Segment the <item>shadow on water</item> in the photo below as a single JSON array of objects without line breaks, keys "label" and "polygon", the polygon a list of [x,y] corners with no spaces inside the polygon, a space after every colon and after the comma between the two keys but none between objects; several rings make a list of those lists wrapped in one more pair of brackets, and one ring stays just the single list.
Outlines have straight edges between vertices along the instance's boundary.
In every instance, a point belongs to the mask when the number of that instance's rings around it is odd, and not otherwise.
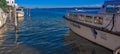
[{"label": "shadow on water", "polygon": [[70,30],[69,30],[68,34],[64,37],[64,41],[65,45],[70,46],[72,48],[73,54],[111,54],[113,53],[109,50],[97,45],[90,42],[91,41],[86,40],[83,38],[79,36]]}]

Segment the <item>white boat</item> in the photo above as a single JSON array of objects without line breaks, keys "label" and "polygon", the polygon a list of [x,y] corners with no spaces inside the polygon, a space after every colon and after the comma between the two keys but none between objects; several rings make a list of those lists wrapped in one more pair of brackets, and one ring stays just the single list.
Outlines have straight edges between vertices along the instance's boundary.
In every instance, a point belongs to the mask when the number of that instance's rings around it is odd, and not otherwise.
[{"label": "white boat", "polygon": [[24,17],[24,13],[23,8],[17,8],[16,11],[18,19],[19,18],[23,18]]},{"label": "white boat", "polygon": [[91,14],[76,12],[68,12],[64,18],[65,18],[69,28],[74,32],[84,38],[90,41],[100,45],[113,51],[114,51],[114,54],[120,53],[120,1],[118,0],[106,0],[104,3],[104,4],[98,13]]},{"label": "white boat", "polygon": [[0,28],[4,26],[6,22],[7,16],[7,15],[0,7]]},{"label": "white boat", "polygon": [[76,8],[75,11],[80,12],[85,12],[85,10],[80,10]]}]

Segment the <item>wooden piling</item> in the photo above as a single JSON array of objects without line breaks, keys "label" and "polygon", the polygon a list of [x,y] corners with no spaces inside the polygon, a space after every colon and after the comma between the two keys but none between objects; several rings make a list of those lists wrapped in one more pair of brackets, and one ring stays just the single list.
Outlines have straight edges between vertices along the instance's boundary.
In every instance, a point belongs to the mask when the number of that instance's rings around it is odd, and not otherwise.
[{"label": "wooden piling", "polygon": [[29,20],[30,16],[30,10],[31,9],[27,8],[27,17]]},{"label": "wooden piling", "polygon": [[31,22],[30,15],[30,10],[31,9],[27,8],[27,14],[26,12],[27,16],[27,20],[29,24]]},{"label": "wooden piling", "polygon": [[28,7],[27,9],[27,16],[29,16],[29,11],[30,11]]},{"label": "wooden piling", "polygon": [[9,22],[11,22],[11,14],[12,12],[11,7],[9,7]]},{"label": "wooden piling", "polygon": [[18,40],[19,37],[17,33],[19,31],[16,31],[15,34],[15,41],[14,42],[16,45],[17,47],[18,43],[17,44]]},{"label": "wooden piling", "polygon": [[18,24],[17,23],[17,19],[16,10],[16,6],[14,6],[14,20],[15,30],[17,30]]}]

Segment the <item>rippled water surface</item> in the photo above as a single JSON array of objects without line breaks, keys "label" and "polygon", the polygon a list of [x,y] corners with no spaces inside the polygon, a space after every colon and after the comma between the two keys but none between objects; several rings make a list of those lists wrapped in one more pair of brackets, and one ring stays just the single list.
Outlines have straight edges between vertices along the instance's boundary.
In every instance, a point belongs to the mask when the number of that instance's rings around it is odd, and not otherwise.
[{"label": "rippled water surface", "polygon": [[[52,8],[50,9],[31,9],[30,11],[31,17],[29,18],[28,19],[26,15],[25,16],[24,18],[19,18],[18,25],[18,30],[15,31],[13,23],[9,23],[9,21],[2,29],[1,27],[0,32],[4,32],[4,33],[0,35],[0,54],[74,54],[73,52],[74,50],[69,46],[64,46],[67,45],[65,42],[64,38],[67,34],[68,30],[69,30],[63,18],[63,17],[67,11],[72,10],[74,9],[70,8],[67,8],[69,9],[63,8]],[[96,12],[86,12],[89,13],[98,13]],[[23,11],[25,11],[25,15],[26,14],[26,10]],[[87,43],[86,43],[86,44],[90,45]],[[89,10],[91,10],[90,8]],[[97,8],[96,10],[98,10]],[[76,49],[75,50],[76,52]]]},{"label": "rippled water surface", "polygon": [[7,25],[9,24],[8,22],[5,28],[8,30],[4,33],[6,34],[0,35],[0,54],[71,54],[71,48],[67,47],[69,46],[64,46],[63,40],[64,42],[63,38],[66,34],[68,30],[68,28],[66,26],[64,19],[62,17],[65,13],[66,11],[62,9],[31,9],[31,13],[30,11],[31,17],[29,18],[28,19],[25,15],[24,19],[20,18],[18,23],[19,23],[18,29],[17,33],[15,33],[13,25]]}]

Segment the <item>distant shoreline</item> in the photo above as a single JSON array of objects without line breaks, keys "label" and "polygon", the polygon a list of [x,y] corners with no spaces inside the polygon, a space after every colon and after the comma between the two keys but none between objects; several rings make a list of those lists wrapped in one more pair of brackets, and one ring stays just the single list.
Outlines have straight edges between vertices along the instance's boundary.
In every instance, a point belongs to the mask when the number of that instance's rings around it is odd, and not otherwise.
[{"label": "distant shoreline", "polygon": [[34,8],[29,8],[32,9],[54,9],[59,8],[57,9],[62,8],[86,8],[90,9],[93,8],[98,9],[102,7],[48,7],[44,8],[36,7]]}]

